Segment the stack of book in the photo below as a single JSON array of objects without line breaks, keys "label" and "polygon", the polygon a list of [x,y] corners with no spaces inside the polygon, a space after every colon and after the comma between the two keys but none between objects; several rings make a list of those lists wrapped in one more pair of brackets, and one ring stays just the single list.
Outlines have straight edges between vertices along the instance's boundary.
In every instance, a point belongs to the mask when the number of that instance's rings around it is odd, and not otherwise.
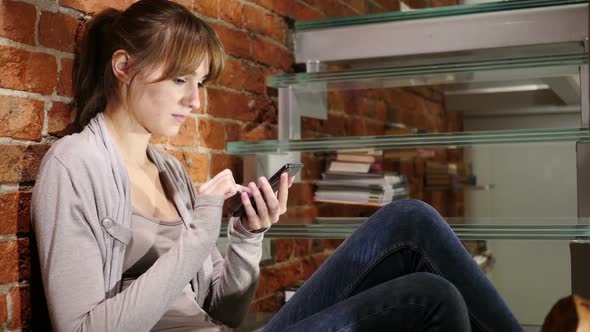
[{"label": "stack of book", "polygon": [[336,152],[336,158],[330,162],[327,171],[330,172],[339,172],[362,173],[376,172],[380,170],[382,151],[373,149],[359,149],[357,150],[341,150]]},{"label": "stack of book", "polygon": [[400,176],[393,174],[382,174],[381,169],[381,163],[382,151],[373,149],[360,149],[358,150],[345,150],[337,151],[336,158],[330,162],[326,172],[322,174],[322,180],[316,182],[317,188],[315,195],[315,202],[322,202],[378,206],[383,206],[395,199],[409,198],[408,182],[405,176]]},{"label": "stack of book", "polygon": [[335,172],[332,171],[322,174],[323,179],[316,182],[317,188],[315,195],[315,202],[324,202],[348,204],[356,204],[376,206],[383,206],[395,199],[403,199],[409,197],[408,183],[405,176],[389,175],[378,173],[365,173]]}]

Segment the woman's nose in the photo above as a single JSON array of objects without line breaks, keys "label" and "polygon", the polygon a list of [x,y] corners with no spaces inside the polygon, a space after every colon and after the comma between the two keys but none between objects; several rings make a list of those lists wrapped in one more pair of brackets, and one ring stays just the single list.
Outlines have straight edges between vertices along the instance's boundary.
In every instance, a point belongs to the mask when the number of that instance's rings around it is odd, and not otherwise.
[{"label": "woman's nose", "polygon": [[200,92],[198,87],[193,89],[192,88],[186,99],[189,107],[191,107],[193,111],[198,110],[200,107],[200,95],[199,97]]}]

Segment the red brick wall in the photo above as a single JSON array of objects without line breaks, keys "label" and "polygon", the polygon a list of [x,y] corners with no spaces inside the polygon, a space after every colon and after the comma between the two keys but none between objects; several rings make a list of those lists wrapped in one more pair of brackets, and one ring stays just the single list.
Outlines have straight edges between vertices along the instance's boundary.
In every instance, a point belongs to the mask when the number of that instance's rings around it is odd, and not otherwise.
[{"label": "red brick wall", "polygon": [[[69,132],[74,115],[67,110],[72,96],[71,76],[75,36],[79,25],[93,13],[109,6],[122,9],[134,1],[92,0],[0,0],[0,329],[11,331],[27,327],[31,319],[31,280],[29,211],[31,192],[41,159],[52,142]],[[191,115],[178,136],[170,139],[156,137],[152,140],[181,160],[198,185],[228,166],[236,172],[237,181],[241,181],[241,157],[225,154],[225,141],[266,139],[276,137],[277,106],[276,91],[265,89],[265,77],[271,74],[291,71],[293,58],[289,43],[288,20],[310,19],[354,15],[400,9],[396,0],[176,0],[204,17],[216,29],[229,55],[226,70],[220,80],[202,90],[202,108]],[[277,290],[297,280],[308,277],[338,243],[330,240],[281,240],[275,242],[277,264],[263,269],[254,310],[270,310],[276,307]],[[302,205],[311,194],[309,185],[295,187],[290,204],[293,213],[315,213],[311,207]],[[410,2],[417,7],[446,5],[454,1],[424,0]],[[367,133],[373,127],[367,123]],[[319,131],[332,129],[320,127]],[[325,212],[331,213],[328,206]]]}]

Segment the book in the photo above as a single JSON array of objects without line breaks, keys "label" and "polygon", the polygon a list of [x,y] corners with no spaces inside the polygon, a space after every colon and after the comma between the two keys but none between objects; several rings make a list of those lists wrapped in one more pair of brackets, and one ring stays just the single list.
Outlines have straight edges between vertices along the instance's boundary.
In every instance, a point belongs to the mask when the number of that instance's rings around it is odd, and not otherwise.
[{"label": "book", "polygon": [[338,153],[337,152],[336,161],[351,162],[373,163],[377,160],[376,156],[372,155],[351,154],[343,153]]},{"label": "book", "polygon": [[372,163],[354,162],[350,162],[332,161],[329,166],[328,171],[346,172],[361,173],[368,173],[371,167]]}]

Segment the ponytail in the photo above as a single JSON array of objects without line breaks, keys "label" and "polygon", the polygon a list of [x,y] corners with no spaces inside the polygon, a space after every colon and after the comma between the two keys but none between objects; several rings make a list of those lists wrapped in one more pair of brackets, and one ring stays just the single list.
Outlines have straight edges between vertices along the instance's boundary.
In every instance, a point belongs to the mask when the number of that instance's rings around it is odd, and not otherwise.
[{"label": "ponytail", "polygon": [[115,36],[112,32],[113,23],[122,12],[115,9],[108,9],[95,16],[88,22],[84,36],[80,42],[78,51],[75,57],[73,70],[74,106],[77,110],[75,125],[78,131],[82,130],[97,113],[104,111],[108,100],[116,95],[116,79],[111,69],[111,56],[113,52],[113,40]]}]

